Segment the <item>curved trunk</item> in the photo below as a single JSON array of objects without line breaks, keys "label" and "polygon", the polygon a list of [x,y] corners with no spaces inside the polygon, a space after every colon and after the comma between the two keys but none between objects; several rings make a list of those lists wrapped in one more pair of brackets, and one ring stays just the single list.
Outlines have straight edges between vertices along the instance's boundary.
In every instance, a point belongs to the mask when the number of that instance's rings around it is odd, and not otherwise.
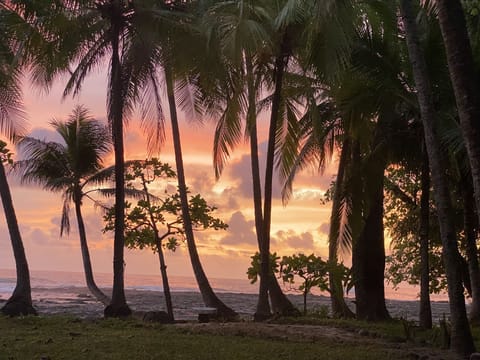
[{"label": "curved trunk", "polygon": [[432,317],[429,286],[430,280],[429,270],[429,221],[430,207],[429,203],[430,197],[430,179],[428,158],[425,151],[424,158],[422,166],[421,183],[420,215],[420,266],[421,270],[420,281],[420,298],[419,321],[421,327],[427,329],[432,329]]},{"label": "curved trunk", "polygon": [[105,308],[104,313],[106,317],[121,317],[130,315],[131,311],[126,302],[124,287],[124,251],[125,241],[124,236],[125,196],[123,128],[123,118],[124,96],[122,88],[122,72],[119,54],[119,38],[120,30],[113,22],[112,27],[112,41],[111,76],[110,82],[111,92],[109,95],[109,121],[111,122],[114,146],[115,164],[115,220],[113,266],[113,283],[111,303]]},{"label": "curved trunk", "polygon": [[189,211],[188,201],[183,162],[179,128],[178,123],[173,83],[173,77],[168,65],[165,65],[164,71],[172,127],[172,131],[175,155],[179,191],[181,202],[182,214],[187,245],[188,250],[193,270],[204,302],[206,306],[216,308],[219,316],[226,319],[236,319],[239,315],[223,303],[216,295],[211,287],[202,267],[195,242]]},{"label": "curved trunk", "polygon": [[0,158],[0,194],[9,231],[16,267],[16,285],[12,295],[1,309],[1,312],[6,315],[13,316],[27,315],[32,314],[36,315],[37,313],[32,304],[30,278],[28,265],[23,244],[21,237],[10,191],[3,162]]},{"label": "curved trunk", "polygon": [[88,288],[98,301],[102,302],[105,305],[109,305],[110,299],[99,289],[94,280],[90,256],[88,247],[87,243],[85,227],[81,211],[81,189],[76,189],[75,193],[75,197],[74,201],[79,234],[82,257],[86,282]]},{"label": "curved trunk", "polygon": [[[341,221],[339,217],[344,183],[345,169],[348,157],[350,153],[350,144],[347,138],[343,143],[339,162],[334,195],[332,201],[332,207],[330,221],[329,240],[328,238],[329,248],[329,263],[332,265],[337,265],[338,261],[338,241],[340,225]],[[345,301],[342,283],[342,279],[339,278],[334,271],[329,271],[329,283],[332,311],[333,317],[352,318],[356,315],[349,309]]]},{"label": "curved trunk", "polygon": [[476,218],[473,189],[470,181],[466,180],[463,185],[464,227],[468,265],[471,289],[472,302],[470,308],[469,316],[471,324],[480,324],[480,271],[479,267],[477,243],[478,231],[478,222]]},{"label": "curved trunk", "polygon": [[[261,261],[260,278],[260,289],[259,293],[262,294],[268,290],[268,279],[271,272],[269,263],[270,261],[270,232],[272,204],[272,195],[273,175],[276,133],[280,107],[282,99],[281,95],[283,82],[283,77],[287,59],[283,53],[283,48],[281,53],[276,57],[274,74],[275,88],[272,100],[272,105],[270,122],[269,127],[268,142],[265,173],[264,198],[262,240],[262,246],[260,246],[260,257]],[[271,316],[269,307],[257,308],[255,315],[255,319],[261,321]]]},{"label": "curved trunk", "polygon": [[[472,335],[467,317],[462,281],[462,266],[459,260],[460,256],[458,252],[455,228],[453,221],[454,213],[450,197],[450,193],[445,176],[446,172],[445,163],[440,149],[440,145],[435,127],[436,118],[432,87],[427,75],[425,59],[419,41],[419,37],[412,5],[410,0],[400,0],[401,13],[405,28],[408,50],[412,65],[413,73],[417,89],[417,93],[425,135],[425,139],[434,189],[435,203],[436,203],[443,249],[443,257],[447,279],[449,301],[451,320],[451,348],[461,356],[466,357],[475,351]],[[444,1],[437,1],[437,4],[444,3]],[[452,3],[457,1],[447,0]]]},{"label": "curved trunk", "polygon": [[[477,81],[476,71],[462,4],[459,0],[437,0],[436,5],[438,12],[438,17],[446,52],[448,65],[456,100],[462,133],[466,146],[471,168],[476,208],[480,209],[480,126],[478,121],[480,117],[480,90]],[[477,214],[480,220],[480,211]]]}]

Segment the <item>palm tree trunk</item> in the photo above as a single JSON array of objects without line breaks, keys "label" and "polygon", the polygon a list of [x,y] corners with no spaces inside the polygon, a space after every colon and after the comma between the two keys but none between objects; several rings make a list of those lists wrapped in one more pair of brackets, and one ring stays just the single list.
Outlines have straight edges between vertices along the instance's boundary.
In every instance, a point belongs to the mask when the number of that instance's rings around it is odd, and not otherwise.
[{"label": "palm tree trunk", "polygon": [[[254,205],[255,226],[260,254],[264,253],[263,247],[265,242],[262,240],[263,234],[263,224],[262,199],[260,172],[258,153],[258,144],[256,118],[256,92],[253,75],[253,67],[250,56],[246,56],[246,68],[248,92],[248,97],[249,105],[247,113],[247,127],[250,137],[250,154],[252,173],[253,199]],[[256,309],[256,313],[261,314],[262,319],[270,315],[270,306],[268,298],[268,281],[261,275],[265,274],[261,270],[260,277],[259,295]],[[262,320],[260,318],[256,320]]]},{"label": "palm tree trunk", "polygon": [[[269,129],[265,175],[265,179],[264,192],[265,190],[264,201],[262,239],[262,245],[260,248],[261,267],[260,272],[260,287],[259,294],[261,295],[268,290],[268,283],[271,271],[270,266],[270,234],[272,203],[272,196],[273,174],[276,133],[280,107],[282,99],[282,90],[284,70],[288,59],[285,55],[282,47],[280,54],[276,57],[274,73],[275,88],[272,100],[272,105]],[[258,308],[258,305],[255,315],[255,319],[261,321],[271,316],[269,307]]]},{"label": "palm tree trunk", "polygon": [[[480,113],[480,90],[478,84],[472,51],[467,29],[463,7],[459,0],[437,0],[436,5],[438,12],[438,17],[446,52],[450,75],[455,95],[460,121],[460,125],[465,141],[471,169],[475,196],[476,209],[480,209],[480,127],[479,123]],[[480,210],[477,215],[480,220]]]},{"label": "palm tree trunk", "polygon": [[75,191],[75,197],[74,201],[79,234],[82,257],[83,263],[86,282],[87,286],[90,291],[95,297],[96,299],[105,305],[109,304],[110,300],[97,286],[94,279],[90,256],[87,242],[86,235],[85,227],[81,210],[81,191],[78,187]]},{"label": "palm tree trunk", "polygon": [[1,309],[1,312],[6,315],[13,316],[27,315],[32,314],[36,315],[37,313],[32,304],[30,279],[29,270],[24,248],[19,229],[17,220],[9,187],[3,162],[0,158],[0,194],[8,227],[15,260],[16,270],[16,285],[12,295]]},{"label": "palm tree trunk", "polygon": [[[263,244],[262,237],[263,222],[262,201],[260,170],[258,154],[258,144],[256,120],[256,95],[257,90],[254,83],[253,74],[253,67],[250,56],[246,56],[246,66],[248,89],[248,96],[249,106],[247,114],[247,124],[250,136],[250,147],[252,174],[253,195],[255,220],[255,225],[257,236],[257,240],[260,252]],[[270,274],[267,287],[270,298],[273,313],[287,316],[298,315],[299,311],[294,306],[282,291],[274,274]],[[262,302],[261,304],[257,304],[257,308],[266,308],[266,305],[262,303],[269,300],[264,298],[265,294],[259,294],[259,303]]]},{"label": "palm tree trunk", "polygon": [[368,187],[368,207],[364,225],[359,236],[354,243],[352,251],[352,264],[354,276],[356,303],[356,315],[357,319],[372,321],[381,321],[390,319],[385,303],[384,282],[385,255],[383,217],[383,203],[384,181],[383,183],[385,163],[382,161],[376,161],[372,165],[373,171],[369,172]]},{"label": "palm tree trunk", "polygon": [[216,295],[211,287],[203,269],[197,250],[195,242],[189,210],[185,177],[180,138],[180,134],[177,116],[172,74],[168,64],[164,68],[167,94],[171,119],[176,165],[180,198],[181,199],[182,215],[187,245],[193,270],[204,302],[206,306],[213,307],[217,309],[218,316],[227,319],[234,319],[238,316],[236,312],[225,305]]},{"label": "palm tree trunk", "polygon": [[112,24],[112,41],[111,76],[110,84],[111,90],[109,102],[109,119],[111,122],[113,137],[115,158],[115,221],[114,244],[113,267],[113,286],[111,303],[105,308],[104,313],[106,317],[121,317],[130,315],[131,311],[126,302],[124,287],[124,251],[125,241],[124,237],[125,195],[124,161],[123,126],[123,118],[124,96],[122,88],[122,73],[119,52],[119,44],[120,30],[113,21]]},{"label": "palm tree trunk", "polygon": [[476,212],[472,186],[468,178],[463,183],[464,221],[464,230],[466,239],[466,249],[471,289],[472,302],[470,307],[469,318],[471,324],[480,324],[480,271],[479,267],[477,243],[478,231],[478,222],[475,213]]},{"label": "palm tree trunk", "polygon": [[[332,265],[337,265],[338,261],[338,242],[340,223],[340,219],[339,217],[344,183],[345,169],[349,153],[350,155],[350,143],[347,138],[343,143],[338,168],[335,189],[332,201],[332,206],[330,222],[329,239],[329,263]],[[329,271],[329,282],[332,310],[332,314],[336,317],[349,318],[353,318],[355,315],[348,307],[344,299],[341,280],[334,271]]]},{"label": "palm tree trunk", "polygon": [[429,286],[430,284],[429,249],[429,235],[430,193],[430,178],[428,157],[425,150],[423,157],[424,158],[422,166],[421,181],[420,217],[420,227],[419,231],[420,235],[420,266],[421,270],[420,281],[420,298],[419,321],[421,327],[425,329],[432,329],[432,317]]},{"label": "palm tree trunk", "polygon": [[[461,356],[466,357],[475,351],[473,340],[467,317],[461,276],[462,272],[457,245],[455,229],[453,222],[454,214],[447,182],[445,177],[446,171],[435,127],[436,116],[433,98],[433,91],[427,75],[427,70],[424,56],[419,41],[419,37],[412,5],[410,0],[400,0],[400,7],[406,34],[408,50],[412,65],[422,120],[424,127],[425,139],[434,189],[434,193],[443,248],[443,256],[447,280],[451,320],[451,348]],[[440,0],[437,4],[444,2]]]}]

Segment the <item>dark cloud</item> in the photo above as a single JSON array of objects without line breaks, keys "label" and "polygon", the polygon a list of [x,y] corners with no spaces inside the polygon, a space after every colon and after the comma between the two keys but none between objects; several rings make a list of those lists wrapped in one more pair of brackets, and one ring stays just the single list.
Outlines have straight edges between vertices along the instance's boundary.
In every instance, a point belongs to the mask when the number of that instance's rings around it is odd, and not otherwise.
[{"label": "dark cloud", "polygon": [[238,212],[233,213],[229,221],[228,220],[229,227],[227,231],[228,234],[221,239],[221,244],[228,245],[257,245],[257,239],[255,231],[254,232],[255,222],[252,220],[247,220],[243,214],[239,210]]}]

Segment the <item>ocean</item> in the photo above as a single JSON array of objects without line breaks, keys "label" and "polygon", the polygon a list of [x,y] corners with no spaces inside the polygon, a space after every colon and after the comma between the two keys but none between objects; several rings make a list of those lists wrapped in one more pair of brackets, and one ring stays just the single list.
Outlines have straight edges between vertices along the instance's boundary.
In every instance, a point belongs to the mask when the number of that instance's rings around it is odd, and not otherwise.
[{"label": "ocean", "polygon": [[[98,317],[103,315],[104,306],[93,298],[86,287],[83,273],[77,272],[45,271],[31,271],[32,298],[35,308],[42,314],[66,314],[82,317]],[[125,286],[127,301],[135,311],[149,311],[163,309],[164,300],[162,284],[160,275],[140,275],[126,273],[125,278]],[[233,308],[242,316],[249,319],[253,314],[256,307],[258,288],[258,284],[252,284],[246,279],[230,279],[210,278],[210,282],[213,289],[224,302]],[[173,298],[175,319],[195,319],[195,308],[204,306],[194,277],[170,276],[169,280]],[[406,285],[395,291],[386,285],[387,307],[391,315],[415,320],[418,316],[418,288]],[[15,270],[0,269],[0,306],[9,298],[15,286]],[[446,294],[432,295],[432,308],[434,320],[438,320],[449,312]],[[328,309],[330,304],[328,294],[314,290],[308,299],[310,309]],[[110,295],[112,280],[112,274],[97,273],[95,277],[98,286],[104,290],[106,294]],[[290,300],[301,310],[303,299],[299,292],[287,291]],[[353,307],[354,294],[350,292],[347,302]]]},{"label": "ocean", "polygon": [[[73,289],[82,289],[86,287],[83,273],[79,272],[53,271],[40,271],[36,270],[31,272],[31,281],[32,289],[42,289],[43,291],[54,290],[58,294],[63,289],[69,292]],[[215,292],[222,293],[231,293],[256,294],[258,291],[258,284],[250,284],[249,279],[239,279],[209,278],[211,285]],[[149,275],[131,274],[125,273],[125,289],[130,290],[163,292],[162,282],[160,275]],[[385,288],[386,298],[394,300],[414,301],[418,299],[419,287],[403,284],[396,290],[392,289],[387,283]],[[178,292],[197,292],[198,288],[194,277],[178,276],[169,276],[169,280],[171,291]],[[9,297],[15,286],[15,271],[11,269],[0,269],[0,299],[5,299]],[[112,275],[104,273],[96,273],[95,278],[97,285],[101,288],[111,288],[112,280]],[[448,300],[447,294],[433,294],[431,296],[433,301],[443,301]],[[315,290],[312,292],[317,295],[329,295]],[[295,293],[293,290],[288,292]]]}]

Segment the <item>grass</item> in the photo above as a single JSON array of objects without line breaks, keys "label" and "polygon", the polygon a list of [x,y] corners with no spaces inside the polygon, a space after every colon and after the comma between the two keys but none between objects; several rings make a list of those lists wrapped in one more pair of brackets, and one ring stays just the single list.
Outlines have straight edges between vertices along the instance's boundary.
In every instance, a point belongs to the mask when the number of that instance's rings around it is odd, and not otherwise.
[{"label": "grass", "polygon": [[64,359],[184,359],[188,360],[205,359],[211,360],[222,359],[234,360],[239,359],[257,360],[279,358],[283,360],[294,359],[378,359],[401,359],[389,350],[378,345],[348,344],[328,340],[310,343],[263,339],[240,336],[228,336],[193,334],[178,329],[172,326],[144,323],[133,320],[81,320],[63,317],[49,316],[43,317],[8,318],[0,316],[0,359],[14,360],[35,359],[53,360]]}]

